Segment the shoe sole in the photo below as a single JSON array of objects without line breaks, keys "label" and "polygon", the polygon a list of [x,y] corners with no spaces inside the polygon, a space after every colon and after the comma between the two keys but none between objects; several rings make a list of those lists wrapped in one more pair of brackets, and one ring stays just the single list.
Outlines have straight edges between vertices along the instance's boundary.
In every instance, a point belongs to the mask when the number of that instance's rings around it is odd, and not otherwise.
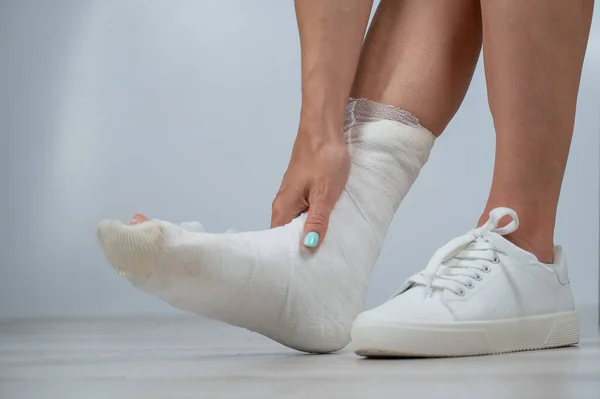
[{"label": "shoe sole", "polygon": [[511,319],[483,322],[429,323],[389,323],[362,321],[358,319],[352,330],[352,344],[357,355],[368,357],[450,357],[484,355],[562,347],[578,344],[580,336],[579,319],[575,311]]}]

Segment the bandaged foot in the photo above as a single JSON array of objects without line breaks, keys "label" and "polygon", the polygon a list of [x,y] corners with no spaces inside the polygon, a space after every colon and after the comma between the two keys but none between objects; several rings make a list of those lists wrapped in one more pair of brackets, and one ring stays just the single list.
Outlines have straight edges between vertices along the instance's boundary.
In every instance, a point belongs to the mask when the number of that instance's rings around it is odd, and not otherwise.
[{"label": "bandaged foot", "polygon": [[409,114],[397,109],[365,100],[350,100],[347,109],[345,132],[351,158],[351,172],[345,189],[331,215],[328,233],[317,252],[307,252],[301,243],[305,214],[285,226],[263,231],[226,234],[211,234],[203,231],[198,223],[174,224],[137,215],[129,225],[116,220],[102,220],[98,226],[98,237],[106,258],[122,274],[126,276],[141,290],[159,296],[176,308],[213,318],[260,333],[289,347],[306,352],[323,353],[339,350],[349,343],[352,323],[363,308],[370,275],[378,256],[394,213],[428,158],[435,137]]}]

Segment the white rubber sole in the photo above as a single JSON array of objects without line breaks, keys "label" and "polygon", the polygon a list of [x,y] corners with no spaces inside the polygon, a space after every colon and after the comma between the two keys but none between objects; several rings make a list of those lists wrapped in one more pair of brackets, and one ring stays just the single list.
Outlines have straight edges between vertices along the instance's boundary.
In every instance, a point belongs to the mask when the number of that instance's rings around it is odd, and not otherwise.
[{"label": "white rubber sole", "polygon": [[569,346],[579,343],[580,332],[578,314],[574,311],[512,319],[478,322],[432,323],[399,323],[374,321],[359,317],[354,324],[352,332],[352,345],[357,355],[369,357],[449,357],[483,355]]}]

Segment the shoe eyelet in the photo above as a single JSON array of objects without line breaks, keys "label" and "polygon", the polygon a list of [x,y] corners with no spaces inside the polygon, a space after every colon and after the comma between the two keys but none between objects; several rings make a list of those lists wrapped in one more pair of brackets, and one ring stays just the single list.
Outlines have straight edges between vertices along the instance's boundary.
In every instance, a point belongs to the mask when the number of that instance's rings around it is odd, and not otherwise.
[{"label": "shoe eyelet", "polygon": [[492,263],[497,264],[500,262],[500,258],[497,256],[496,255],[492,261]]},{"label": "shoe eyelet", "polygon": [[457,295],[461,297],[465,296],[466,292],[464,289],[461,289]]},{"label": "shoe eyelet", "polygon": [[475,278],[476,281],[480,281],[484,278],[483,277],[482,275],[478,273]]},{"label": "shoe eyelet", "polygon": [[489,265],[485,265],[485,266],[482,271],[486,273],[488,273],[492,270],[491,269]]},{"label": "shoe eyelet", "polygon": [[473,289],[475,285],[473,284],[475,283],[471,282],[467,285],[467,288],[472,289]]}]

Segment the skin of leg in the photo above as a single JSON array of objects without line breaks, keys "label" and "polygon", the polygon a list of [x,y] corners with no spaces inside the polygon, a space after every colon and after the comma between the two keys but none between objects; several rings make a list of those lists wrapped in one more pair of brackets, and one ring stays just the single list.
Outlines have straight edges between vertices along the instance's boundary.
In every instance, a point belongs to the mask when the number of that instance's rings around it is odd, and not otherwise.
[{"label": "skin of leg", "polygon": [[364,98],[398,107],[416,115],[421,123],[437,135],[441,133],[454,115],[462,102],[470,83],[481,49],[482,36],[480,4],[478,0],[427,1],[419,0],[382,0],[369,29],[362,51],[351,95],[355,98]]},{"label": "skin of leg", "polygon": [[482,0],[484,62],[490,107],[493,115],[496,134],[496,155],[492,187],[486,208],[479,223],[484,223],[490,210],[499,206],[507,206],[517,211],[521,223],[519,229],[508,238],[520,247],[533,253],[543,262],[553,262],[553,235],[558,201],[573,130],[578,89],[592,16],[593,0],[530,0],[526,1],[500,0]]},{"label": "skin of leg", "polygon": [[[415,0],[382,0],[379,6],[360,54],[359,64],[352,88],[352,97],[364,98],[398,107],[416,115],[421,123],[437,135],[441,133],[459,108],[470,83],[481,49],[481,15],[478,0],[429,1]],[[331,104],[346,104],[345,83],[354,63],[352,47],[345,50],[332,39],[362,34],[364,8],[370,7],[371,1],[353,0],[354,7],[363,10],[350,15],[352,7],[346,2],[348,18],[353,17],[353,21],[342,21],[341,27],[335,24],[335,2],[329,2],[328,7],[332,10],[329,17],[334,22],[315,20],[315,25],[304,28],[310,35],[305,51],[308,65],[303,69],[303,108],[301,121],[315,120],[315,110],[331,111]],[[296,2],[300,12],[299,20],[307,23],[312,21],[302,13],[318,13],[309,2]],[[328,119],[341,126],[344,112],[338,110],[329,116],[317,116],[319,120]],[[145,216],[137,214],[130,223],[135,224],[148,220]],[[344,65],[350,69],[339,73],[337,65]],[[334,26],[333,32],[318,28],[322,26]],[[338,33],[344,25],[346,30],[342,37]],[[324,97],[329,94],[334,95],[336,100]],[[325,54],[329,57],[322,61]]]}]

